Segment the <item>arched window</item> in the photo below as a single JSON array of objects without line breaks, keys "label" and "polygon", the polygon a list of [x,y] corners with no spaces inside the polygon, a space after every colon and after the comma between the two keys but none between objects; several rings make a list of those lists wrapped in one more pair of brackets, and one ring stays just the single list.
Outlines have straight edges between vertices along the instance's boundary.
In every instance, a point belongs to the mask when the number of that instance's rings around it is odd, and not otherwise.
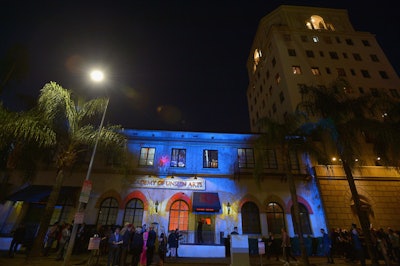
[{"label": "arched window", "polygon": [[283,208],[277,203],[275,202],[269,202],[267,206],[267,219],[268,231],[273,233],[274,234],[280,234],[281,232],[281,228],[286,228],[285,223]]},{"label": "arched window", "polygon": [[[311,226],[309,218],[309,214],[307,209],[302,203],[298,203],[299,205],[300,221],[302,229],[303,234],[310,235],[312,234]],[[295,226],[294,227],[295,222],[294,215],[294,211],[293,204],[291,208],[292,219],[294,230],[297,235],[298,233]]]},{"label": "arched window", "polygon": [[103,200],[103,202],[101,203],[98,215],[98,219],[97,224],[106,225],[114,225],[116,222],[118,211],[118,203],[116,199],[111,197]]},{"label": "arched window", "polygon": [[135,198],[132,198],[126,205],[124,215],[123,224],[127,223],[131,223],[132,224],[136,227],[137,226],[141,226],[142,224],[143,218],[144,206],[143,202],[139,199]]},{"label": "arched window", "polygon": [[186,231],[188,230],[189,218],[189,207],[187,203],[185,201],[181,200],[176,200],[178,201],[173,202],[170,208],[169,227],[168,225],[169,231],[175,230],[177,227],[181,231]]},{"label": "arched window", "polygon": [[251,202],[246,202],[242,207],[241,211],[242,217],[242,226],[243,234],[260,234],[261,232],[260,219],[258,206],[255,203]]}]

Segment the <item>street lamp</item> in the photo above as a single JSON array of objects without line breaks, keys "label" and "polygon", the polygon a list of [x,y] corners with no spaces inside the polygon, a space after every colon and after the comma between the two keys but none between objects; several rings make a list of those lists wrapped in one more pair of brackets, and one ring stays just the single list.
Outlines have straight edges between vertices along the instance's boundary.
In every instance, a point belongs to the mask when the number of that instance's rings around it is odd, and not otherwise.
[{"label": "street lamp", "polygon": [[[97,132],[97,136],[95,142],[85,180],[83,184],[81,194],[79,200],[78,210],[74,218],[74,222],[69,242],[65,256],[63,266],[69,266],[69,261],[72,254],[73,249],[79,225],[83,222],[83,218],[84,210],[89,198],[91,189],[90,175],[91,173],[94,160],[98,144],[101,134],[103,127],[104,121],[108,106],[109,102],[109,98],[107,98],[106,102],[99,127]],[[95,82],[100,82],[104,79],[104,75],[102,71],[98,70],[93,70],[90,74],[91,79]]]}]

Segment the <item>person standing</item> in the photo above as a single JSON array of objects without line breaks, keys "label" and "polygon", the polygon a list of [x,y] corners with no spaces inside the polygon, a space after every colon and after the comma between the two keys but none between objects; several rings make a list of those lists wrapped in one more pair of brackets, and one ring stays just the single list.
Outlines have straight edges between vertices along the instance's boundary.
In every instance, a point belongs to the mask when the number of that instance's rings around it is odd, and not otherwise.
[{"label": "person standing", "polygon": [[[147,227],[144,232],[142,228],[143,245],[143,249],[142,252],[140,256],[140,266],[146,266],[147,262],[147,242],[149,231],[148,233]],[[145,225],[144,226],[145,228]]]},{"label": "person standing", "polygon": [[286,263],[289,263],[289,258],[291,258],[295,261],[297,261],[297,259],[292,255],[291,250],[291,243],[290,238],[285,228],[282,228],[281,230],[282,238],[282,242],[283,256],[286,260]]},{"label": "person standing", "polygon": [[203,229],[203,220],[201,219],[199,219],[197,227],[197,242],[199,243],[203,243],[203,235],[202,231],[203,233],[202,227]]},{"label": "person standing", "polygon": [[111,234],[108,240],[109,246],[109,250],[108,257],[107,266],[114,266],[119,264],[120,254],[120,248],[123,242],[122,237],[120,234],[120,228],[121,227],[117,226],[113,234]]},{"label": "person standing", "polygon": [[274,232],[269,232],[269,234],[267,240],[267,259],[270,259],[271,256],[275,256],[276,257],[276,261],[279,261],[279,254],[277,246],[277,242],[273,233]]},{"label": "person standing", "polygon": [[168,243],[170,251],[170,257],[174,257],[174,258],[178,257],[177,252],[179,244],[179,232],[178,227],[176,230],[171,232],[168,237]]},{"label": "person standing", "polygon": [[9,257],[13,258],[18,249],[18,245],[22,244],[25,239],[26,229],[25,225],[22,222],[13,233],[13,238],[10,245],[9,250]]},{"label": "person standing", "polygon": [[362,266],[366,266],[366,262],[363,248],[359,232],[357,228],[356,224],[352,224],[351,233],[350,231],[352,243],[355,254],[355,256],[360,262]]},{"label": "person standing", "polygon": [[121,231],[120,234],[122,237],[123,242],[121,246],[120,266],[125,266],[126,264],[127,254],[128,256],[130,242],[132,234],[132,224],[128,223],[126,223],[124,227]]},{"label": "person standing", "polygon": [[57,221],[51,226],[49,228],[46,233],[44,241],[44,247],[43,254],[44,256],[48,256],[48,254],[50,251],[55,240],[56,240],[59,233],[60,232],[59,227],[59,222]]},{"label": "person standing", "polygon": [[334,264],[334,261],[332,255],[332,250],[331,252],[332,246],[332,242],[330,237],[325,231],[322,227],[320,230],[320,231],[322,235],[321,249],[323,253],[327,258],[327,263],[332,264]]},{"label": "person standing", "polygon": [[233,232],[232,230],[231,235],[238,235],[239,234],[238,231],[238,227],[235,226]]},{"label": "person standing", "polygon": [[131,240],[130,248],[132,255],[132,259],[131,266],[138,266],[143,248],[144,244],[142,232],[142,228],[143,227],[140,226],[136,227],[132,237]]},{"label": "person standing", "polygon": [[164,264],[167,250],[167,239],[164,233],[165,232],[162,232],[159,237],[159,243],[158,252],[160,260],[160,262],[161,266]]},{"label": "person standing", "polygon": [[154,231],[154,227],[150,225],[149,229],[147,241],[146,246],[147,247],[146,254],[146,266],[150,266],[153,260],[154,253],[157,236],[156,232]]},{"label": "person standing", "polygon": [[68,244],[70,239],[71,233],[71,226],[69,223],[65,223],[61,233],[61,237],[59,241],[59,246],[56,259],[58,261],[62,260],[64,258],[64,254],[67,249]]}]

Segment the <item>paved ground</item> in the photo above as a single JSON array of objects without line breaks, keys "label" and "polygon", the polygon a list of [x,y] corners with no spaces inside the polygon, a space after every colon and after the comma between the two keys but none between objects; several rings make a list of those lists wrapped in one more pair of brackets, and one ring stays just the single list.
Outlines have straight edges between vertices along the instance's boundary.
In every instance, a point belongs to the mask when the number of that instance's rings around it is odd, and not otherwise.
[{"label": "paved ground", "polygon": [[[16,254],[14,258],[8,258],[6,251],[0,251],[0,266],[55,266],[62,266],[64,262],[55,260],[55,254],[51,254],[47,257],[43,257],[36,261],[27,261],[24,254]],[[215,266],[231,266],[231,260],[228,256],[228,258],[168,258],[163,265],[166,266],[202,266],[206,265]],[[250,256],[250,266],[264,266],[268,265],[279,266],[297,266],[303,264],[300,262],[291,262],[290,265],[285,265],[284,260],[277,261],[274,259],[267,260],[265,256],[262,257],[258,256]],[[107,256],[101,256],[97,262],[96,258],[91,265],[88,261],[90,254],[83,254],[81,255],[73,255],[71,258],[71,266],[75,265],[106,266],[107,264]],[[326,258],[322,257],[310,257],[309,261],[312,266],[327,266],[332,264],[326,264]],[[334,266],[356,266],[360,264],[346,262],[344,259],[336,258]],[[157,256],[151,266],[157,266],[162,265],[159,261]],[[371,261],[367,261],[367,265],[371,265]],[[383,260],[379,264],[384,265]],[[128,257],[128,261],[130,261],[130,257]]]}]

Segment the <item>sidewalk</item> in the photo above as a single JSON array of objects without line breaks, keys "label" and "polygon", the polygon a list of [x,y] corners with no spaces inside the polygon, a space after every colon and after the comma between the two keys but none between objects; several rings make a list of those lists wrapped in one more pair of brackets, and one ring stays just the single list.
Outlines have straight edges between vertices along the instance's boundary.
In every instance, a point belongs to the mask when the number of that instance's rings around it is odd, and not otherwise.
[{"label": "sidewalk", "polygon": [[[26,258],[24,254],[16,254],[14,258],[9,258],[6,251],[0,251],[0,266],[63,266],[63,261],[56,261],[56,254],[51,254],[47,257],[43,257],[36,261],[26,261]],[[168,258],[163,265],[166,266],[202,266],[206,265],[215,266],[230,266],[231,262],[230,256],[226,258]],[[250,258],[250,266],[264,266],[269,265],[278,266],[295,266],[302,265],[298,258],[298,262],[291,262],[290,265],[285,265],[285,263],[282,259],[278,261],[274,259],[267,260],[265,256],[261,257],[253,254]],[[88,265],[88,261],[91,253],[85,253],[81,255],[73,255],[70,260],[71,266],[78,265]],[[325,257],[309,257],[310,266],[333,266],[328,264]],[[352,266],[361,265],[358,263],[350,263],[341,258],[335,258],[335,262],[334,266]],[[98,261],[94,259],[91,266],[107,266],[107,256],[101,256]],[[157,254],[154,260],[152,266],[160,266],[159,260]],[[371,261],[367,260],[367,265],[371,265]],[[130,256],[128,256],[127,262],[130,262]],[[383,260],[379,264],[384,265]]]}]

